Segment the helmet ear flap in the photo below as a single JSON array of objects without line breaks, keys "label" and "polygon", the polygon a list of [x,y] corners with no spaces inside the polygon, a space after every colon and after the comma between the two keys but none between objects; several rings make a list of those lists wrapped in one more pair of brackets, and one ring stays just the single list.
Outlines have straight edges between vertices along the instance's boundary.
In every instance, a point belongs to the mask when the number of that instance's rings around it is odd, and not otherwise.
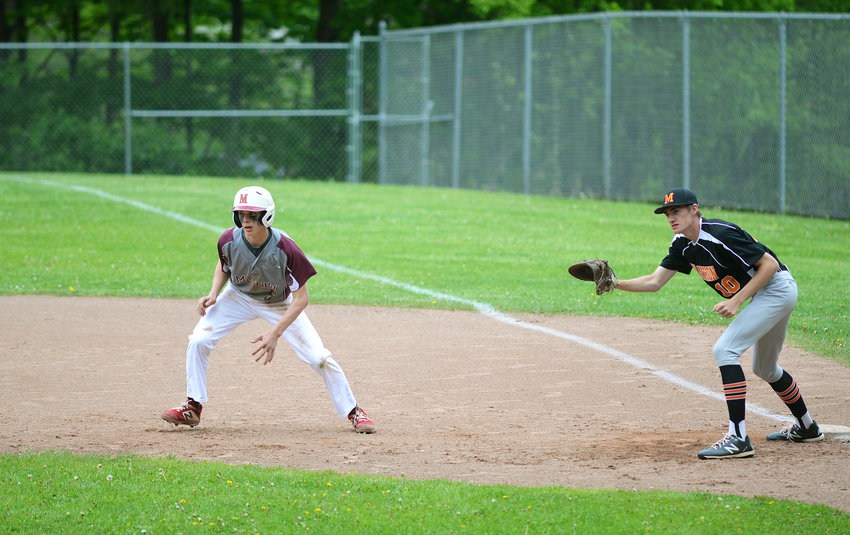
[{"label": "helmet ear flap", "polygon": [[235,224],[238,228],[242,228],[241,220],[238,212],[234,211],[233,214],[233,219]]},{"label": "helmet ear flap", "polygon": [[272,206],[271,210],[262,211],[260,219],[263,225],[267,227],[271,227],[274,219],[275,211],[274,206]]}]

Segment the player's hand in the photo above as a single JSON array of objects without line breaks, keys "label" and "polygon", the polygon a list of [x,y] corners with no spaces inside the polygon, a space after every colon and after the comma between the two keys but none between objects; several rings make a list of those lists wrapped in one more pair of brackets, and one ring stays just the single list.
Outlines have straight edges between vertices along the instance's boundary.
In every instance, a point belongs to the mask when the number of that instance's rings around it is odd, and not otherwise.
[{"label": "player's hand", "polygon": [[740,311],[741,305],[737,303],[734,299],[729,299],[716,304],[713,308],[713,311],[717,313],[721,316],[728,319],[733,317]]},{"label": "player's hand", "polygon": [[216,302],[216,297],[205,296],[198,299],[197,310],[200,316],[205,316],[206,310]]},{"label": "player's hand", "polygon": [[250,341],[253,343],[260,343],[256,350],[252,352],[252,356],[256,356],[255,361],[257,362],[264,358],[263,365],[268,364],[273,359],[277,343],[279,338],[274,331],[270,331]]}]

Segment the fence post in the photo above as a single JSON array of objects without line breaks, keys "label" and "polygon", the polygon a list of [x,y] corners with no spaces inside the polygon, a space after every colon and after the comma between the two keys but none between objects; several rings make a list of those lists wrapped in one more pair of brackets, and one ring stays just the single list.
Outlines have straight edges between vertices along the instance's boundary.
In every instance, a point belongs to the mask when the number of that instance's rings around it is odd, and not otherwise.
[{"label": "fence post", "polygon": [[387,103],[386,95],[387,91],[386,84],[387,71],[386,32],[386,21],[379,21],[379,53],[378,76],[378,184],[386,184],[386,152],[387,148],[386,137],[386,123]]},{"label": "fence post", "polygon": [[522,146],[523,186],[525,195],[530,195],[530,149],[532,118],[532,64],[533,46],[532,35],[533,27],[530,23],[525,26],[525,59],[524,57],[525,68],[524,92],[525,92],[523,115],[523,139]]},{"label": "fence post", "polygon": [[786,202],[785,196],[786,194],[786,62],[787,58],[786,53],[786,19],[784,13],[780,13],[779,20],[780,75],[779,86],[779,161],[779,214],[785,214]]},{"label": "fence post", "polygon": [[130,70],[130,42],[123,42],[124,62],[124,115],[125,147],[125,157],[124,159],[125,175],[132,175],[132,150],[131,109],[131,89],[130,85],[131,81]]},{"label": "fence post", "polygon": [[433,106],[433,102],[430,99],[430,34],[426,34],[423,39],[422,52],[422,67],[421,80],[423,97],[421,155],[421,185],[425,186],[429,185],[430,135],[430,119]]},{"label": "fence post", "polygon": [[683,72],[683,121],[682,125],[683,129],[683,185],[687,188],[691,188],[690,181],[690,20],[686,10],[683,16],[682,40]]},{"label": "fence post", "polygon": [[347,149],[348,153],[348,182],[361,182],[361,105],[360,101],[362,77],[360,61],[360,54],[361,40],[359,31],[355,31],[350,45],[349,54],[348,79],[348,119],[349,143]]},{"label": "fence post", "polygon": [[609,199],[611,186],[611,120],[612,90],[611,86],[612,80],[612,40],[611,17],[606,13],[604,21],[605,42],[604,77],[604,113],[603,136],[603,180],[604,198]]},{"label": "fence post", "polygon": [[461,142],[462,122],[463,70],[464,48],[464,33],[462,29],[455,32],[455,80],[454,103],[453,132],[452,177],[452,185],[455,189],[459,188],[460,180]]}]

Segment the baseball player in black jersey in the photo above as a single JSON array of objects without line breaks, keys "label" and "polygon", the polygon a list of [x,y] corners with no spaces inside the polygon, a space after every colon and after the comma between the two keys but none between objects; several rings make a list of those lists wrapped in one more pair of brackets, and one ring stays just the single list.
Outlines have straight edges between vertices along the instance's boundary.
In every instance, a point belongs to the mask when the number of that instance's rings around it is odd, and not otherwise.
[{"label": "baseball player in black jersey", "polygon": [[[695,194],[688,189],[676,188],[666,193],[663,203],[654,213],[666,215],[674,236],[667,255],[653,273],[641,277],[617,281],[616,289],[634,292],[656,292],[678,272],[688,274],[694,269],[709,286],[725,299],[713,306],[713,311],[725,318],[734,318],[714,346],[714,355],[720,370],[729,416],[728,433],[712,446],[697,453],[700,459],[751,457],[754,453],[745,425],[746,379],[738,358],[747,348],[753,347],[752,372],[769,383],[797,420],[783,430],[768,434],[766,439],[799,442],[812,442],[821,440],[825,437],[808,412],[797,384],[790,374],[778,365],[778,359],[786,334],[789,320],[797,300],[797,285],[788,268],[780,262],[776,254],[737,225],[718,219],[704,219]],[[741,310],[748,298],[749,305]]]},{"label": "baseball player in black jersey", "polygon": [[308,303],[307,280],[317,272],[302,251],[286,233],[272,227],[275,214],[274,202],[269,191],[257,185],[238,190],[231,210],[235,226],[224,232],[218,242],[218,262],[215,269],[210,293],[198,299],[197,310],[201,317],[189,339],[186,356],[187,400],[175,408],[162,412],[161,418],[175,425],[198,426],[203,404],[207,402],[207,373],[209,358],[218,341],[244,322],[257,318],[265,319],[272,327],[252,340],[258,346],[252,355],[265,365],[272,361],[279,338],[284,338],[302,361],[311,366],[322,378],[338,415],[349,420],[358,433],[373,433],[376,426],[358,405],[343,371],[323,342],[304,311]]}]

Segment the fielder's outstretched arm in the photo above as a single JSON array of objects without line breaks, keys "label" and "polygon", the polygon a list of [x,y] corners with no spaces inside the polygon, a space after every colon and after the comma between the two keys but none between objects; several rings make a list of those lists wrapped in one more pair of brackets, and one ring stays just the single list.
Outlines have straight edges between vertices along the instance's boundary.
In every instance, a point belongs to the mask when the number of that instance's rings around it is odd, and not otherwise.
[{"label": "fielder's outstretched arm", "polygon": [[661,289],[677,272],[663,267],[659,266],[653,273],[632,279],[620,279],[616,285],[616,289],[633,292],[655,292]]}]

